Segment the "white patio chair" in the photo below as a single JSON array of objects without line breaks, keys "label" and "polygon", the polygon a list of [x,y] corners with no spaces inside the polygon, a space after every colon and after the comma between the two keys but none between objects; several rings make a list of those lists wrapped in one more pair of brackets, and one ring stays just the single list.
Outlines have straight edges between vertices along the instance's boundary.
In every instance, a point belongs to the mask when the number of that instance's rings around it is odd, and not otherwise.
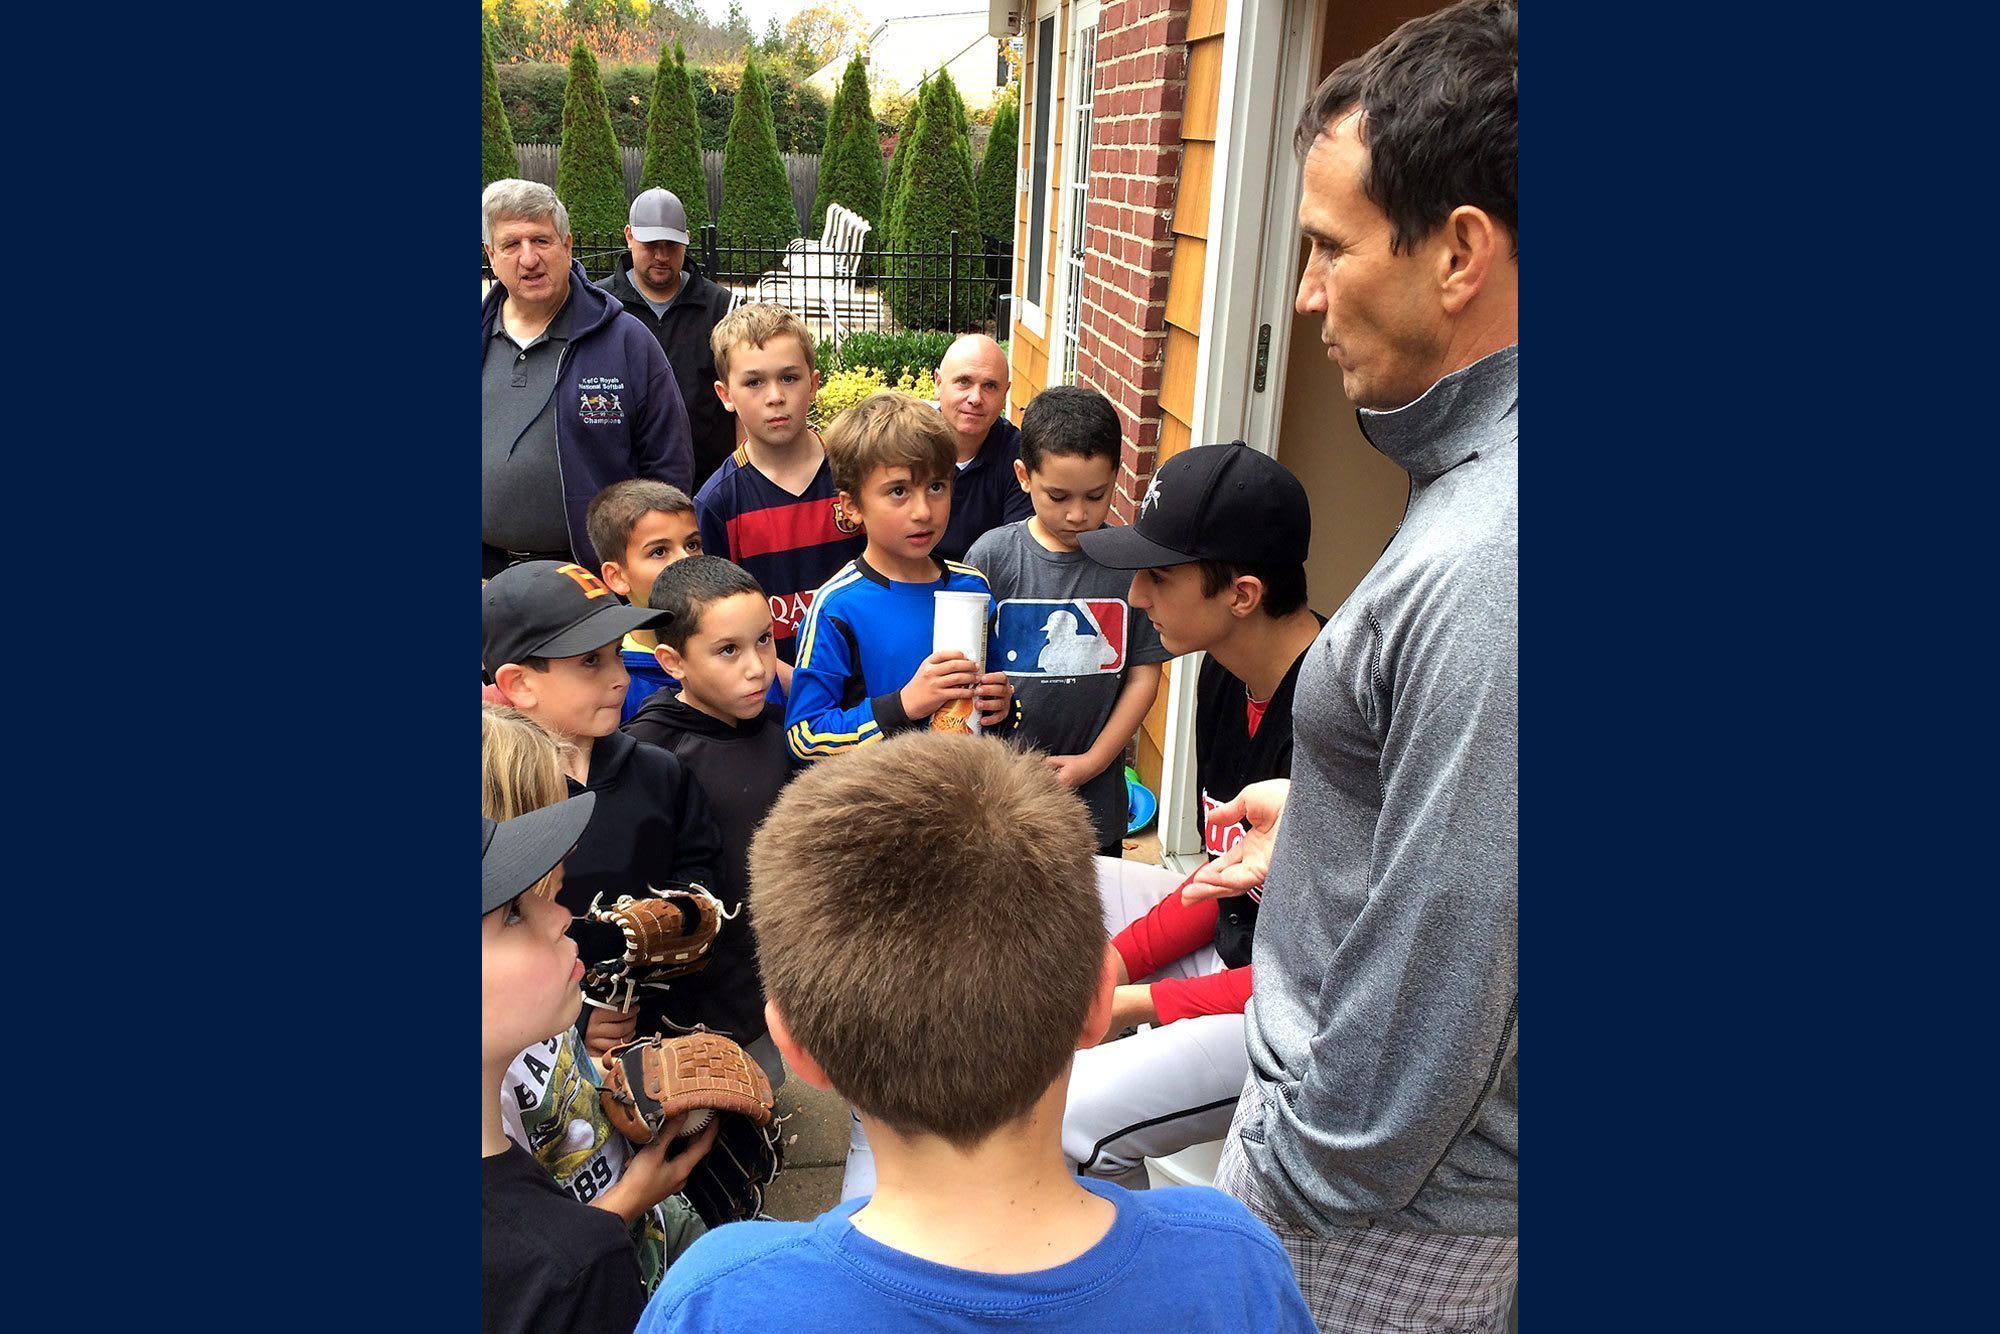
[{"label": "white patio chair", "polygon": [[798,238],[788,244],[783,267],[762,273],[756,286],[756,300],[779,303],[801,316],[822,310],[831,326],[833,344],[837,347],[842,336],[841,309],[856,303],[854,276],[858,268],[863,242],[872,226],[866,219],[834,202],[828,208],[820,239]]}]

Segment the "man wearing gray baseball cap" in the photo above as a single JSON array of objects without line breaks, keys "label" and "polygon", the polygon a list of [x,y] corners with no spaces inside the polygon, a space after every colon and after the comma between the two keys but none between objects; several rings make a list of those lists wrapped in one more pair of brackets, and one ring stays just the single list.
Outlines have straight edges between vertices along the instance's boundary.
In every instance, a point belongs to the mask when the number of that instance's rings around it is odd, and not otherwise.
[{"label": "man wearing gray baseball cap", "polygon": [[693,438],[694,468],[692,494],[736,446],[736,419],[722,405],[713,387],[717,377],[709,334],[734,303],[730,292],[702,275],[686,257],[690,236],[685,209],[679,197],[662,187],[643,190],[632,202],[624,231],[629,253],[618,260],[616,271],[598,285],[652,332],[667,356],[685,403]]}]

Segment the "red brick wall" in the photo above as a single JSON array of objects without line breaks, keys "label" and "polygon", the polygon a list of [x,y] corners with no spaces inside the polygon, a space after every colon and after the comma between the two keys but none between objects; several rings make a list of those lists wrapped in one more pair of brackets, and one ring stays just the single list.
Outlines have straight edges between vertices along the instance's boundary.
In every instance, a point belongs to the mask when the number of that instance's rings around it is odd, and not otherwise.
[{"label": "red brick wall", "polygon": [[1099,14],[1085,265],[1078,341],[1077,382],[1103,391],[1119,410],[1125,443],[1114,516],[1128,523],[1153,471],[1160,434],[1159,396],[1166,339],[1165,307],[1174,240],[1170,228],[1181,158],[1181,117],[1186,79],[1188,0],[1105,0]]}]

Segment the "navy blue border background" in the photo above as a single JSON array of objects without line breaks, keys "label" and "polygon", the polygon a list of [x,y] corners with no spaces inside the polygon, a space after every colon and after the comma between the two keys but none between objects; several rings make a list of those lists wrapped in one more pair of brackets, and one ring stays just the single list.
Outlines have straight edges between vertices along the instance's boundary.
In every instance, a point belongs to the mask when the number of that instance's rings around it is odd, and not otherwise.
[{"label": "navy blue border background", "polygon": [[[474,168],[470,15],[414,4],[354,25],[155,32],[90,95],[23,83],[17,116],[64,115],[77,143],[130,148],[102,184],[55,144],[22,208],[52,230],[16,251],[33,336],[13,409],[19,553],[71,573],[70,592],[20,598],[16,618],[40,631],[11,656],[20,770],[36,794],[16,832],[45,921],[89,910],[29,980],[64,1066],[130,1050],[132,1066],[63,1085],[84,1112],[58,1138],[75,1160],[39,1198],[49,1236],[76,1236],[46,1271],[68,1317],[133,1301],[207,1311],[209,1327],[472,1329],[477,1318],[471,1103],[476,966],[454,886],[471,875],[473,593],[471,449],[478,425],[471,325]],[[1856,1271],[1808,1286],[1772,1277],[1805,1243],[1887,1260],[1894,1190],[1855,1205],[1848,1193],[1899,1166],[1892,1151],[1854,1167],[1856,1109],[1875,1094],[1853,1075],[1851,1010],[1812,1011],[1814,983],[1886,862],[1865,839],[1826,839],[1827,810],[1797,773],[1851,767],[1855,731],[1811,653],[1851,622],[1871,555],[1827,536],[1850,510],[1843,472],[1883,448],[1858,338],[1880,337],[1882,247],[1897,240],[1854,187],[1887,174],[1864,130],[1883,111],[1868,77],[1830,91],[1819,72],[1871,69],[1877,53],[1827,47],[1831,24],[1724,8],[1531,4],[1523,72],[1524,301],[1522,983],[1528,1002],[1528,1329],[1873,1328]],[[89,644],[95,671],[52,691],[49,648]],[[1874,960],[1866,979],[1879,996],[1924,965]],[[93,961],[108,937],[134,954],[108,971]],[[162,151],[204,126],[200,151]]]}]

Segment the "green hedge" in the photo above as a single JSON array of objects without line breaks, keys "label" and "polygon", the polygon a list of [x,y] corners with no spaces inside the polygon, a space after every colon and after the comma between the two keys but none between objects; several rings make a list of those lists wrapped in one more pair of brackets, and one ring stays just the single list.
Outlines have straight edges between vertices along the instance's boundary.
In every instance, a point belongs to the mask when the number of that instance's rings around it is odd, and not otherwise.
[{"label": "green hedge", "polygon": [[950,331],[905,331],[895,333],[860,331],[845,334],[837,357],[829,340],[821,342],[817,351],[818,370],[824,375],[846,367],[866,366],[881,370],[892,383],[904,373],[934,372],[954,338]]},{"label": "green hedge", "polygon": [[[496,75],[507,116],[516,142],[557,143],[560,139],[563,95],[568,73],[562,64],[521,62],[497,66]],[[781,152],[818,153],[824,141],[829,108],[819,91],[797,84],[782,74],[765,68],[774,133]],[[657,64],[604,64],[599,69],[615,135],[620,146],[643,147]],[[723,150],[735,101],[734,93],[716,84],[714,74],[704,68],[690,67],[687,71],[694,93],[704,150]]]}]

